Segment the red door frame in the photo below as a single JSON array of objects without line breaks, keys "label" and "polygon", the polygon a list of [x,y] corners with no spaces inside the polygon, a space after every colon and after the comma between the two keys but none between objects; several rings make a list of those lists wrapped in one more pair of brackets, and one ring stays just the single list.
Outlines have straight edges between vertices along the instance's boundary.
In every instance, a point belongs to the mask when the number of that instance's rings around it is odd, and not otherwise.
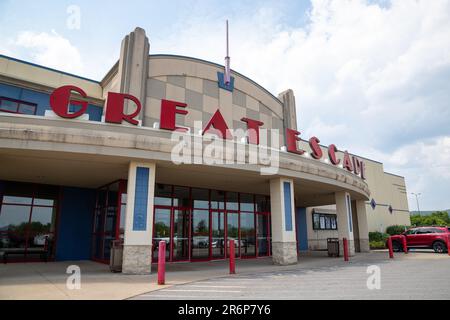
[{"label": "red door frame", "polygon": [[[238,210],[227,210],[226,206],[227,202],[227,191],[225,191],[225,209],[211,209],[211,193],[212,189],[204,189],[208,191],[208,208],[193,208],[192,195],[192,187],[188,187],[190,196],[190,207],[177,206],[173,206],[174,190],[178,185],[167,185],[171,187],[171,205],[154,205],[153,212],[153,236],[155,233],[155,209],[166,209],[170,211],[170,236],[169,255],[168,262],[186,262],[184,261],[195,262],[228,259],[228,214],[236,214],[238,223],[238,254],[236,258],[252,259],[257,258],[271,256],[271,212],[256,212],[256,195],[252,194],[254,211],[245,211],[241,212],[240,199],[242,193],[238,193]],[[187,260],[173,260],[173,249],[174,243],[173,239],[174,233],[174,210],[186,210],[189,212],[188,217],[189,230],[188,235],[189,251]],[[200,258],[192,258],[192,240],[194,235],[193,230],[193,215],[195,210],[208,213],[208,230],[207,235],[209,244],[208,253],[208,257]],[[241,214],[253,214],[255,249],[255,255],[242,257],[241,246]],[[212,257],[212,216],[213,212],[221,212],[224,216],[224,239],[225,243],[224,248],[225,252],[223,258]],[[268,254],[263,256],[259,256],[258,249],[258,243],[257,234],[258,230],[257,219],[260,214],[268,215],[267,224],[267,234]],[[152,263],[156,263],[158,259],[153,259],[153,248],[152,250]]]},{"label": "red door frame", "polygon": [[[58,230],[60,218],[60,213],[61,203],[63,198],[62,187],[60,186],[53,186],[58,188],[58,196],[54,199],[55,204],[51,206],[45,205],[35,205],[34,201],[36,197],[36,189],[43,184],[31,183],[26,183],[32,187],[31,198],[31,204],[9,203],[3,201],[4,194],[0,192],[0,210],[3,204],[10,205],[30,207],[28,223],[26,227],[25,234],[25,252],[22,259],[8,259],[8,263],[21,262],[42,262],[41,258],[29,258],[28,254],[30,230],[30,226],[32,218],[32,212],[34,207],[52,207],[55,212],[55,218],[53,226],[54,230],[48,233],[53,235],[53,241],[52,252],[50,252],[50,257],[47,261],[54,261],[55,257],[57,241]],[[10,234],[10,231],[2,231],[0,234]],[[4,181],[6,183],[8,182]]]},{"label": "red door frame", "polygon": [[[126,180],[120,179],[114,181],[110,183],[97,188],[96,192],[96,196],[95,205],[93,216],[92,249],[91,260],[95,261],[100,263],[109,264],[109,259],[99,258],[98,259],[95,255],[96,236],[102,238],[101,243],[100,254],[97,254],[101,257],[105,256],[104,255],[105,247],[105,235],[111,235],[116,240],[120,240],[120,212],[122,203],[121,201],[123,193],[126,193]],[[118,183],[116,210],[115,214],[116,224],[114,232],[105,232],[106,220],[106,216],[108,208],[109,187],[116,183]],[[95,220],[96,216],[96,212],[99,207],[98,202],[99,198],[97,193],[106,187],[105,203],[99,208],[102,208],[101,217],[102,232],[96,232],[95,228],[96,228]]]}]

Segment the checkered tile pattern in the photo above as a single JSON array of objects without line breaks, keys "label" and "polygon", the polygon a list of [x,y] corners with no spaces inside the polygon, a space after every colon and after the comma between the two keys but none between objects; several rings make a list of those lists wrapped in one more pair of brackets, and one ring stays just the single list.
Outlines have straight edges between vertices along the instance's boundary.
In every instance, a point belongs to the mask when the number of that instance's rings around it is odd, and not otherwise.
[{"label": "checkered tile pattern", "polygon": [[[204,125],[210,119],[215,111],[219,108],[229,127],[235,129],[239,128],[246,129],[246,124],[240,120],[244,117],[246,117],[264,122],[262,128],[273,129],[278,129],[280,133],[284,132],[283,127],[283,120],[266,106],[251,96],[237,89],[231,92],[219,88],[217,82],[213,81],[186,76],[161,76],[159,77],[149,78],[147,82],[147,97],[145,105],[145,114],[144,125],[152,127],[155,122],[159,122],[161,99],[173,100],[187,103],[189,113],[185,116],[179,116],[177,119],[177,125],[189,127],[193,130],[194,121],[202,120]],[[282,138],[280,138],[280,145],[283,145]]]}]

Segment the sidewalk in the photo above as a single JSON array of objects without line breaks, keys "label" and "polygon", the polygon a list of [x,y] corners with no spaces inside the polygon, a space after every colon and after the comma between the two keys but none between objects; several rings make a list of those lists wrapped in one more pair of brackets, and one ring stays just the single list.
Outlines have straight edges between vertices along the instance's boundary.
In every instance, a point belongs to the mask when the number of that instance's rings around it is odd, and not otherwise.
[{"label": "sidewalk", "polygon": [[[175,263],[166,265],[166,286],[157,286],[156,265],[152,266],[152,275],[126,275],[119,273],[111,273],[108,266],[90,261],[59,262],[47,263],[19,263],[0,265],[0,299],[95,299],[125,299],[148,292],[169,287],[173,285],[214,278],[228,276],[228,260],[191,263]],[[336,267],[348,265],[342,258],[330,258],[326,256],[326,252],[300,253],[298,264],[289,266],[274,266],[271,258],[236,260],[236,270],[238,274],[245,274],[280,271]],[[360,253],[351,258],[350,264],[357,263],[370,264],[375,262],[380,263],[388,260],[387,252],[374,251],[370,253]],[[81,290],[70,290],[66,288],[67,277],[66,270],[69,265],[78,265],[81,269]],[[396,254],[396,258],[403,259],[405,255]]]}]

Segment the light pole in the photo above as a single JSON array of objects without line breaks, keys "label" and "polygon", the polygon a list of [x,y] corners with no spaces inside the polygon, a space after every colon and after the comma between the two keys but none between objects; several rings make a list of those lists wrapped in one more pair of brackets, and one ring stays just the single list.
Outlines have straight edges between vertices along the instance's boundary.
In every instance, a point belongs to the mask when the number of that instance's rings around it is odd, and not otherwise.
[{"label": "light pole", "polygon": [[420,216],[421,214],[419,206],[418,196],[422,195],[420,194],[422,193],[412,193],[410,194],[415,195],[416,199],[417,207],[419,214]]}]

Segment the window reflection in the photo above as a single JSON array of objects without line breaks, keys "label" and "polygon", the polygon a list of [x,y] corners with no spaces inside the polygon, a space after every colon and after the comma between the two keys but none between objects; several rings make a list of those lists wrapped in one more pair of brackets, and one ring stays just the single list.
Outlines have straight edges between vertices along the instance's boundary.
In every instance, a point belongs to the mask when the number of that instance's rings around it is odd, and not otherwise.
[{"label": "window reflection", "polygon": [[0,207],[0,251],[9,251],[11,255],[12,249],[15,249],[14,259],[20,258],[21,259],[29,257],[35,258],[39,258],[44,248],[48,248],[51,257],[51,243],[54,238],[54,230],[56,215],[56,200],[60,191],[58,187],[14,182],[3,182],[3,202]]}]

